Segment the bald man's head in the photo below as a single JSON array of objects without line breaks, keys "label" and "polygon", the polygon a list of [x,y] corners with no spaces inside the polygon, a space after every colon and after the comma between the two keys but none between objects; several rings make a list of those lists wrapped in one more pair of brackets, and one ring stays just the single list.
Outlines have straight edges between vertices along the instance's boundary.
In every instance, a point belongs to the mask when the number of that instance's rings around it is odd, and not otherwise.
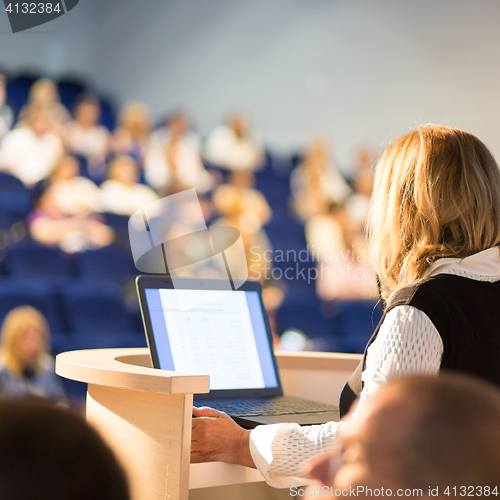
[{"label": "bald man's head", "polygon": [[444,375],[436,378],[416,377],[399,380],[386,387],[383,395],[411,413],[407,426],[408,433],[405,440],[399,443],[400,478],[410,487],[421,488],[430,486],[467,485],[497,486],[500,479],[500,390],[492,385],[475,378],[461,375]]},{"label": "bald man's head", "polygon": [[347,423],[341,433],[342,463],[339,463],[339,456],[334,457],[328,466],[317,461],[310,476],[333,488],[346,488],[350,487],[420,489],[426,494],[429,487],[440,487],[440,493],[447,487],[467,485],[497,486],[500,476],[500,390],[494,386],[473,377],[453,374],[445,374],[438,377],[408,377],[392,381],[363,406],[351,421]]}]

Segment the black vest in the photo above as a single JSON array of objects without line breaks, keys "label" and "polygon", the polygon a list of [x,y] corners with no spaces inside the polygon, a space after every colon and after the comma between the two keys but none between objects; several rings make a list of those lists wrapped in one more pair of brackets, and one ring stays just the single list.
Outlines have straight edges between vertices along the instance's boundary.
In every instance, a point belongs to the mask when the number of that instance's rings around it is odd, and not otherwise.
[{"label": "black vest", "polygon": [[442,274],[426,279],[397,291],[387,304],[381,319],[365,350],[363,358],[357,368],[344,387],[340,397],[340,415],[344,416],[362,389],[361,374],[365,367],[367,350],[376,338],[387,313],[393,308],[399,305],[410,305],[424,312],[434,324],[443,342],[444,350],[441,362],[441,369],[454,371],[476,375],[500,386],[500,281],[491,283],[448,274]]}]

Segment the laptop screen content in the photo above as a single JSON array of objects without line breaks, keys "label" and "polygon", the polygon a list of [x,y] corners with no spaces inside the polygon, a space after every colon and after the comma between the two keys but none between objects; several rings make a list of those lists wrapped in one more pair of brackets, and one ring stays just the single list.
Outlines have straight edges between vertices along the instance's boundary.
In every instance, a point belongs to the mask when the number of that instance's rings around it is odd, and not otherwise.
[{"label": "laptop screen content", "polygon": [[[164,289],[145,288],[145,293],[160,369],[210,376],[210,390],[247,389],[276,388],[278,384],[258,292],[236,290],[229,293],[216,290]],[[189,309],[181,310],[179,303],[188,304]],[[178,294],[182,294],[181,301]]]}]

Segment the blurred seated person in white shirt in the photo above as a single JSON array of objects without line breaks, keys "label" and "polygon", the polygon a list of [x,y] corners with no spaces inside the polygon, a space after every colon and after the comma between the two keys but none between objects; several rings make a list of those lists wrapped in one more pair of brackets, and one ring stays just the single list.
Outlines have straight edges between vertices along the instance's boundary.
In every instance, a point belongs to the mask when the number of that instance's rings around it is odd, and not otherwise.
[{"label": "blurred seated person in white shirt", "polygon": [[20,110],[19,119],[23,121],[28,118],[31,108],[43,107],[47,110],[50,116],[50,120],[52,125],[52,132],[61,136],[63,132],[62,126],[72,118],[66,107],[61,103],[57,86],[51,79],[45,78],[37,80],[31,87],[27,104]]},{"label": "blurred seated person in white shirt", "polygon": [[306,220],[313,215],[324,213],[329,203],[343,203],[351,191],[338,169],[331,160],[326,142],[321,139],[314,139],[302,163],[292,171],[290,180],[293,206],[295,212],[302,220]]},{"label": "blurred seated person in white shirt", "polygon": [[215,128],[210,134],[207,139],[205,147],[205,156],[207,160],[213,163],[217,166],[231,170],[257,170],[262,167],[264,152],[261,143],[256,138],[252,132],[249,118],[245,113],[239,112],[235,112],[228,116],[227,123]]},{"label": "blurred seated person in white shirt", "polygon": [[146,104],[139,102],[131,102],[124,105],[119,115],[118,126],[114,133],[113,140],[113,144],[116,154],[121,155],[127,155],[137,160],[141,165],[146,154],[151,136],[152,120],[150,109]]},{"label": "blurred seated person in white shirt", "polygon": [[364,299],[377,297],[376,279],[374,270],[370,263],[362,225],[361,226],[352,218],[343,205],[331,203],[325,213],[312,216],[307,220],[305,228],[306,238],[309,250],[317,264],[318,275],[316,281],[317,294],[324,300],[349,299]]},{"label": "blurred seated person in white shirt", "polygon": [[151,188],[142,184],[138,183],[138,170],[137,163],[131,158],[127,156],[120,156],[111,163],[109,174],[109,179],[104,182],[101,186],[101,203],[103,211],[115,213],[123,215],[131,215],[145,206],[157,200],[158,196]]},{"label": "blurred seated person in white shirt", "polygon": [[9,132],[12,127],[14,120],[14,115],[12,109],[7,105],[6,100],[6,77],[0,72],[0,140]]},{"label": "blurred seated person in white shirt", "polygon": [[101,109],[99,100],[95,97],[87,95],[83,95],[79,100],[75,110],[75,119],[67,124],[66,131],[66,140],[68,148],[70,152],[84,156],[88,159],[90,172],[98,170],[103,164],[107,155],[110,151],[111,144],[110,135],[106,127],[99,124]]},{"label": "blurred seated person in white shirt", "polygon": [[58,246],[67,253],[71,253],[110,245],[114,238],[114,233],[112,229],[101,222],[101,216],[93,214],[87,215],[65,215],[58,206],[53,189],[49,186],[41,195],[35,204],[35,211],[29,216],[29,225],[31,234],[33,238],[43,244]]},{"label": "blurred seated person in white shirt", "polygon": [[165,125],[157,129],[153,134],[151,138],[151,148],[159,147],[164,148],[174,139],[177,140],[185,146],[197,152],[200,152],[201,141],[199,135],[193,130],[190,117],[187,111],[179,109],[171,112],[165,122]]},{"label": "blurred seated person in white shirt", "polygon": [[28,186],[32,186],[50,175],[58,160],[63,153],[63,145],[61,139],[50,132],[51,127],[50,112],[45,108],[31,107],[28,119],[28,127],[15,129],[8,133],[2,141],[1,150],[2,169],[17,177]]},{"label": "blurred seated person in white shirt", "polygon": [[10,311],[3,322],[0,339],[0,398],[14,397],[33,396],[58,400],[64,400],[64,394],[60,380],[56,375],[54,369],[54,360],[49,354],[49,327],[43,315],[37,310],[29,306],[20,306]]},{"label": "blurred seated person in white shirt", "polygon": [[191,146],[190,142],[171,134],[170,138],[165,146],[158,139],[152,139],[148,153],[145,160],[145,176],[148,184],[161,194],[171,194],[185,189],[194,188],[203,194],[213,188],[214,180],[203,164],[198,151]]},{"label": "blurred seated person in white shirt", "polygon": [[82,215],[100,211],[100,191],[96,184],[89,179],[79,175],[79,164],[77,159],[70,155],[64,155],[58,162],[50,178],[50,184],[57,206],[64,215]]}]

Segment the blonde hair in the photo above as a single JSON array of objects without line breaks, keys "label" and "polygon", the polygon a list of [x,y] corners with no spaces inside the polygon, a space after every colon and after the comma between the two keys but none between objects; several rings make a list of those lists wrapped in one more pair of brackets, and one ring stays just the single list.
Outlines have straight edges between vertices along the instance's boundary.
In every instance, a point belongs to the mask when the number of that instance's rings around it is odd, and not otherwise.
[{"label": "blonde hair", "polygon": [[146,104],[139,102],[132,102],[124,105],[120,113],[119,120],[120,126],[128,131],[134,140],[141,140],[147,138],[150,133],[152,123],[152,119],[150,109]]},{"label": "blonde hair", "polygon": [[376,167],[374,188],[367,227],[371,257],[382,286],[382,296],[385,300],[393,293],[408,284],[423,277],[425,272],[434,261],[443,257],[463,258],[500,244],[500,170],[494,158],[484,144],[472,134],[453,128],[440,125],[426,125],[399,138],[386,149]]},{"label": "blonde hair", "polygon": [[41,78],[34,82],[31,87],[29,93],[29,101],[34,104],[40,92],[45,90],[46,88],[50,88],[53,93],[54,97],[54,102],[60,102],[59,92],[56,84],[53,80],[46,78]]},{"label": "blonde hair", "polygon": [[[23,367],[18,356],[18,345],[21,338],[29,328],[35,328],[41,332],[44,347],[43,351],[48,354],[49,336],[49,327],[43,315],[36,309],[30,306],[20,306],[11,310],[5,318],[0,335],[0,351],[3,356],[7,368],[13,373],[17,375],[21,375]],[[34,366],[37,372],[40,366]]]}]

